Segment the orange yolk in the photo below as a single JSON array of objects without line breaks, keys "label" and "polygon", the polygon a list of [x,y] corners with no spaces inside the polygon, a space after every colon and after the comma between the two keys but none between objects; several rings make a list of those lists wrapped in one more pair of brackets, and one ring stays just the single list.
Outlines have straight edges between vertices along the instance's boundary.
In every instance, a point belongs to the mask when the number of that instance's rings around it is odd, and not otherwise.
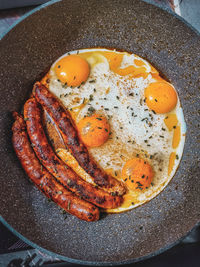
[{"label": "orange yolk", "polygon": [[145,64],[142,60],[138,59],[134,59],[134,64],[138,66],[144,66]]},{"label": "orange yolk", "polygon": [[176,114],[172,113],[168,114],[164,120],[165,124],[170,132],[171,131],[174,129],[172,144],[172,148],[174,149],[177,148],[180,142],[181,134],[181,129],[179,125],[178,124],[178,120]]},{"label": "orange yolk", "polygon": [[71,55],[64,57],[57,62],[55,66],[55,71],[58,78],[62,83],[66,83],[69,86],[73,86],[73,87],[82,85],[80,84],[84,82],[85,82],[89,76],[90,70],[88,62],[84,59],[77,55]]},{"label": "orange yolk", "polygon": [[181,132],[180,126],[176,126],[176,129],[175,127],[174,132],[172,144],[173,149],[177,148],[180,142]]},{"label": "orange yolk", "polygon": [[161,114],[169,112],[174,109],[177,103],[177,96],[176,92],[173,87],[169,84],[165,82],[153,82],[155,83],[151,83],[145,90],[145,95],[146,103],[149,108],[157,113]]},{"label": "orange yolk", "polygon": [[134,190],[143,190],[147,188],[148,188],[152,181],[154,174],[151,165],[146,161],[142,159],[138,158],[134,158],[126,162],[122,170],[122,177],[129,189]]},{"label": "orange yolk", "polygon": [[107,59],[109,63],[110,69],[115,72],[116,72],[116,71],[120,66],[123,59],[123,54],[116,53],[112,52],[102,52],[102,53]]},{"label": "orange yolk", "polygon": [[132,77],[135,77],[145,73],[146,75],[146,69],[144,67],[138,68],[133,67],[135,66],[128,66],[128,67],[121,69],[116,70],[115,72],[120,75],[123,76],[132,74]]},{"label": "orange yolk", "polygon": [[172,113],[168,115],[167,115],[165,119],[164,118],[164,122],[170,132],[178,123],[178,120],[176,114]]},{"label": "orange yolk", "polygon": [[170,155],[169,160],[168,170],[168,174],[169,176],[172,171],[174,166],[176,155],[173,151]]},{"label": "orange yolk", "polygon": [[87,117],[84,118],[80,120],[77,126],[79,133],[80,137],[86,146],[91,147],[96,147],[100,146],[106,142],[109,136],[110,132],[110,128],[109,124],[107,120],[103,115],[95,114],[94,115]]},{"label": "orange yolk", "polygon": [[[130,78],[134,77],[138,77],[145,76],[146,78],[146,69],[143,67],[138,68],[133,66],[129,66],[125,68],[120,68],[123,58],[124,55],[122,54],[117,53],[113,52],[102,52],[102,53],[107,59],[109,63],[110,69],[111,70],[121,76],[131,75]],[[145,63],[140,60],[135,59],[134,61],[137,66],[143,66],[144,64]]]}]

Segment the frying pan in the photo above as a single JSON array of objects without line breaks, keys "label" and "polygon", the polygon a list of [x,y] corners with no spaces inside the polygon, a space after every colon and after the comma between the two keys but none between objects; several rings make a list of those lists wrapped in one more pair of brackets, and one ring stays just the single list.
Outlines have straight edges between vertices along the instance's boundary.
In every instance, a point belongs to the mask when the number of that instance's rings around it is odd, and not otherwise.
[{"label": "frying pan", "polygon": [[[29,244],[50,253],[59,255],[60,259],[82,264],[105,265],[120,264],[134,262],[157,254],[172,246],[200,222],[200,167],[199,160],[198,125],[200,61],[200,37],[198,33],[178,17],[156,7],[141,1],[133,0],[96,1],[92,0],[67,0],[49,5],[37,11],[14,27],[1,41],[1,87],[0,106],[1,110],[0,127],[1,131],[0,144],[0,159],[1,168],[0,183],[1,195],[0,206],[1,220],[16,234]],[[68,214],[66,221],[58,208],[54,203],[49,203],[45,197],[29,182],[13,150],[11,142],[11,128],[12,122],[11,111],[15,110],[20,111],[31,90],[33,83],[46,68],[60,56],[67,51],[97,46],[110,47],[133,52],[146,59],[154,65],[176,88],[181,100],[187,125],[187,135],[184,152],[180,166],[175,176],[170,183],[156,198],[141,206],[125,213],[105,215],[97,222],[89,223],[81,221]]]}]

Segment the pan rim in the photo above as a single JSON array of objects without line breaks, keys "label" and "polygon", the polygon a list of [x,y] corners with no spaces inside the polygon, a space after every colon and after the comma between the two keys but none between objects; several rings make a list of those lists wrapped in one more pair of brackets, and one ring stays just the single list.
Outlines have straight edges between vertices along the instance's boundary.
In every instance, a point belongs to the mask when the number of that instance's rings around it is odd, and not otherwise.
[{"label": "pan rim", "polygon": [[[179,243],[194,229],[200,226],[200,221],[195,224],[186,234],[174,242],[167,245],[153,252],[141,257],[128,260],[114,262],[88,261],[81,260],[70,258],[67,257],[57,253],[53,252],[41,247],[35,243],[28,239],[22,235],[17,231],[0,215],[0,222],[4,224],[10,231],[23,241],[34,248],[39,250],[51,256],[59,258],[60,260],[67,261],[71,263],[87,265],[94,266],[105,266],[120,265],[134,263],[145,260],[149,259],[162,253],[170,249],[175,246]],[[61,1],[63,0],[52,0],[50,1],[41,5],[26,13],[5,31],[3,33],[0,37],[0,41],[1,40],[16,26],[21,22],[25,20],[28,17],[38,11],[46,7]],[[181,21],[194,32],[199,36],[200,36],[200,32],[196,29],[188,22],[186,20],[169,9],[163,7],[158,4],[152,4],[145,0],[141,0],[144,2],[149,5],[151,5],[161,9],[162,10],[172,15]]]},{"label": "pan rim", "polygon": [[67,257],[57,253],[53,252],[41,247],[35,243],[31,241],[22,235],[17,231],[9,224],[6,221],[1,215],[0,217],[0,222],[5,226],[14,234],[23,241],[34,248],[35,249],[37,249],[50,256],[59,258],[61,260],[76,264],[79,264],[93,266],[111,266],[116,265],[120,266],[121,265],[134,263],[146,260],[159,255],[168,250],[179,244],[183,239],[187,237],[187,235],[200,226],[200,222],[196,223],[192,229],[179,239],[172,243],[154,252],[148,254],[142,257],[137,258],[130,260],[121,261],[113,262],[87,261],[70,258]]},{"label": "pan rim", "polygon": [[[48,6],[56,3],[59,2],[64,1],[62,0],[50,0],[50,1],[39,6],[35,8],[23,15],[14,23],[10,26],[9,25],[8,29],[3,32],[0,36],[0,41],[16,26],[25,19],[36,12]],[[162,7],[160,4],[149,3],[148,0],[140,0],[148,4],[157,7],[170,14],[174,16],[180,20],[185,24],[193,31],[199,36],[200,36],[200,32],[195,28],[188,22],[185,19],[174,12],[167,8]]]}]

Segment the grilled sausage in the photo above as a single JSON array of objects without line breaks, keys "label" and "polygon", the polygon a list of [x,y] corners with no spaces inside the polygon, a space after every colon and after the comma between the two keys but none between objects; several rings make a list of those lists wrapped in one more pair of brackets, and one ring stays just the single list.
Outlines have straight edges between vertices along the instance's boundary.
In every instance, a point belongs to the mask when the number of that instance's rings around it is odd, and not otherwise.
[{"label": "grilled sausage", "polygon": [[89,221],[95,221],[99,219],[99,209],[92,204],[86,201],[81,199],[68,190],[58,183],[46,169],[42,167],[42,166],[36,157],[28,139],[28,138],[24,121],[22,117],[18,115],[18,113],[14,112],[13,115],[15,119],[12,129],[13,133],[12,140],[15,151],[25,171],[29,177],[33,182],[47,197],[51,199],[67,212],[72,214],[82,220]]},{"label": "grilled sausage", "polygon": [[70,150],[72,154],[76,159],[81,167],[93,178],[95,183],[99,186],[103,188],[107,191],[112,193],[115,195],[123,195],[125,192],[125,188],[122,183],[121,183],[110,175],[106,174],[104,170],[99,167],[89,154],[88,150],[79,137],[75,126],[70,115],[69,111],[64,108],[57,99],[45,86],[38,82],[34,85],[34,91],[36,99],[47,111],[53,119],[60,130],[65,144]]},{"label": "grilled sausage", "polygon": [[42,123],[42,113],[39,105],[34,98],[27,100],[24,106],[24,115],[26,120],[27,130],[34,150],[37,156],[41,162],[46,168],[58,181],[84,199],[100,207],[105,208],[111,208],[118,207],[122,201],[122,197],[118,196],[113,196],[106,192],[88,183],[81,178],[69,167],[58,158],[55,154],[52,148],[48,142],[47,138],[44,131]]}]

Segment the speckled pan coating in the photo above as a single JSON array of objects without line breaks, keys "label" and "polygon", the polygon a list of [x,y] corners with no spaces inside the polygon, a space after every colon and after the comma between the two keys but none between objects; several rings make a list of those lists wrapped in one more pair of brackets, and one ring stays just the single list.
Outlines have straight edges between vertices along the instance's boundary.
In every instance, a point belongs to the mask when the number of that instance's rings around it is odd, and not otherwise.
[{"label": "speckled pan coating", "polygon": [[[200,174],[199,153],[200,149],[197,137],[199,133],[198,127],[200,60],[200,36],[189,27],[177,18],[158,8],[137,0],[127,0],[101,1],[87,0],[83,1],[73,0],[67,0],[47,7],[33,14],[18,25],[5,36],[1,42],[1,58],[0,62],[1,70],[0,127],[1,131],[0,140],[0,162],[1,166],[0,187],[1,192],[0,207],[0,212],[4,219],[20,233],[33,242],[46,249],[72,259],[93,262],[93,264],[102,264],[127,262],[146,256],[170,245],[183,236],[196,224],[200,221]],[[183,159],[175,177],[159,196],[142,206],[126,213],[103,216],[100,221],[92,223],[80,221],[72,216],[68,215],[66,221],[56,205],[47,201],[28,180],[17,159],[11,144],[11,128],[12,122],[11,111],[16,110],[20,111],[31,90],[33,83],[41,72],[56,59],[67,51],[95,46],[110,47],[131,51],[146,59],[162,72],[175,86],[181,99],[187,124],[187,135]]]}]

